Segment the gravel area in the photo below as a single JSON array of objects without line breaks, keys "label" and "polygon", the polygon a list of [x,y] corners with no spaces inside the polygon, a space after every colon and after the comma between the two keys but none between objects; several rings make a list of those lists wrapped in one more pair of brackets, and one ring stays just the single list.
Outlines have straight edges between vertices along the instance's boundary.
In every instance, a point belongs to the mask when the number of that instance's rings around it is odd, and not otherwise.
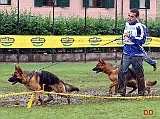
[{"label": "gravel area", "polygon": [[[0,107],[26,107],[31,96],[31,94],[26,94],[28,95],[11,96],[11,97],[0,98]],[[70,99],[70,104],[78,104],[90,102],[94,102],[94,103],[102,101],[107,101],[105,102],[112,101],[116,101],[120,99],[110,99],[94,98],[81,97],[76,96],[76,97],[71,96]],[[47,103],[45,103],[45,106],[49,106],[57,104],[62,105],[68,104],[67,99],[63,97],[56,95],[51,95],[53,96],[53,100]],[[109,96],[109,93],[106,91],[93,91],[95,90],[86,92],[81,92],[75,93],[77,92],[70,93],[73,94],[85,95],[102,96]],[[151,89],[152,91],[151,95],[156,95],[160,96],[160,88],[153,88]],[[137,91],[136,91],[130,96],[134,95],[137,95]],[[44,99],[47,99],[48,96],[46,95],[44,95]],[[1,95],[7,93],[1,92],[0,92]],[[10,92],[6,94],[11,94],[15,92]],[[41,104],[39,101],[38,105],[41,106]]]}]

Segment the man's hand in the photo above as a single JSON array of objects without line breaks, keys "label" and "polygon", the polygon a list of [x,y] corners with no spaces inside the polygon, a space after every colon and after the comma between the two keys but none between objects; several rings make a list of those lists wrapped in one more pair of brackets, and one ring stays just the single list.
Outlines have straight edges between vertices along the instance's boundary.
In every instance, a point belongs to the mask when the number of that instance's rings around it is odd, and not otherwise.
[{"label": "man's hand", "polygon": [[123,37],[129,37],[130,34],[127,32],[126,31],[123,35],[125,36]]}]

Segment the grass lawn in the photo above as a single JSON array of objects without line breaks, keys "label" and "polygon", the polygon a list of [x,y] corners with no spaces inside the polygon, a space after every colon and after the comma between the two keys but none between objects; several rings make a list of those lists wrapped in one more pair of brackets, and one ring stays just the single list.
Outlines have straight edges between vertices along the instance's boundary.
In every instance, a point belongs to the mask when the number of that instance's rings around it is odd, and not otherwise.
[{"label": "grass lawn", "polygon": [[[39,106],[36,106],[29,109],[25,107],[12,107],[0,106],[0,119],[38,119],[36,118],[43,119],[53,118],[58,119],[111,119],[109,118],[116,119],[138,119],[136,118],[143,119],[149,118],[160,119],[160,99],[156,99],[134,100],[109,100],[111,101],[106,100],[96,102],[95,99],[90,99],[89,101],[85,101],[80,103],[67,105],[68,104],[56,104],[43,107]],[[108,91],[109,84],[111,83],[106,74],[100,73],[97,74],[91,70],[96,64],[98,62],[88,62],[86,63],[80,62],[78,63],[59,63],[55,64],[47,63],[24,63],[16,64],[18,67],[18,65],[24,70],[38,70],[42,68],[53,73],[65,82],[79,87],[80,92],[97,91]],[[26,91],[30,91],[23,86],[23,85],[18,83],[14,85],[7,81],[9,77],[13,74],[15,64],[12,63],[5,63],[7,64],[2,63],[0,66],[1,71],[0,74],[1,77],[0,82],[1,82],[0,89],[0,93],[21,92]],[[151,66],[144,62],[145,77],[150,81],[158,80],[158,84],[152,88],[160,88],[160,80],[159,69],[154,72]],[[153,116],[144,116],[144,110],[153,110]],[[160,63],[158,60],[158,67],[160,67]],[[159,95],[160,95],[160,92],[155,92]],[[117,63],[112,62],[115,64]],[[1,104],[1,98],[0,101]],[[86,100],[88,99],[83,99]]]}]

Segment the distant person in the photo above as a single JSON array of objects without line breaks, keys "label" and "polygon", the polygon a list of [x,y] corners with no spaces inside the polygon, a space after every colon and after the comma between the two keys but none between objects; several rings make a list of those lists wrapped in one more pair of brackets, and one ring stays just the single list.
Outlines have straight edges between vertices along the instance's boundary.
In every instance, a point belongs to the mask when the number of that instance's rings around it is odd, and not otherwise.
[{"label": "distant person", "polygon": [[[143,60],[152,66],[153,66],[153,70],[156,71],[157,69],[157,63],[148,56],[145,50],[144,49],[144,53]],[[142,26],[144,31],[144,35],[148,36],[147,35],[147,29],[145,25],[143,23]],[[139,19],[139,21],[140,21],[140,20]]]}]

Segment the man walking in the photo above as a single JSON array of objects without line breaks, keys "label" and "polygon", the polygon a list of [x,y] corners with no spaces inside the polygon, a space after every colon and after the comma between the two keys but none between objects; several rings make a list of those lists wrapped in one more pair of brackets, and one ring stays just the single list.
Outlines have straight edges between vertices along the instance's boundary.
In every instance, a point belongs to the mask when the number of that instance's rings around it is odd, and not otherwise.
[{"label": "man walking", "polygon": [[146,36],[144,33],[143,27],[142,27],[141,23],[137,20],[139,16],[139,11],[136,9],[131,9],[128,15],[128,21],[126,22],[123,37],[124,35],[124,40],[125,44],[123,48],[123,55],[122,57],[120,66],[118,72],[118,92],[121,96],[125,96],[126,91],[125,80],[125,74],[127,71],[130,65],[132,64],[135,70],[136,76],[138,80],[138,95],[140,96],[144,96],[145,94],[145,82],[144,78],[143,61],[143,53],[144,53],[142,45],[139,45],[144,43],[144,40],[146,40]]}]

